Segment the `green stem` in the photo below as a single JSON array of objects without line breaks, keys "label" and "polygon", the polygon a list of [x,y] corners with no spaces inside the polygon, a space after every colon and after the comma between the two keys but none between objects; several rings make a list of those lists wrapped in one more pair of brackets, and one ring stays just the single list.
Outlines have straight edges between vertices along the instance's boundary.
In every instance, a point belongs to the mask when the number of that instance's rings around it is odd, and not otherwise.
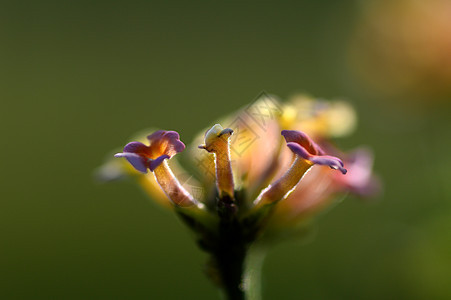
[{"label": "green stem", "polygon": [[233,300],[261,300],[261,277],[262,267],[266,252],[259,248],[259,249],[246,250],[240,253],[235,251],[235,253],[224,256],[216,256],[216,261],[218,270],[222,279],[222,287],[224,299]]},{"label": "green stem", "polygon": [[238,255],[230,256],[230,254],[227,258],[223,257],[217,257],[218,261],[218,268],[221,275],[222,280],[222,284],[221,284],[225,298],[229,300],[245,300],[245,293],[243,287],[243,275],[244,257]]},{"label": "green stem", "polygon": [[263,249],[255,247],[255,249],[251,249],[248,254],[246,261],[245,268],[244,278],[245,300],[261,300],[261,292],[262,286],[261,282],[262,278],[262,269],[265,257],[266,257],[266,251]]},{"label": "green stem", "polygon": [[243,234],[242,228],[234,216],[235,206],[231,201],[228,203],[224,201],[219,203],[220,205],[219,212],[221,219],[222,219],[219,226],[219,238],[217,247],[213,254],[214,259],[216,263],[217,270],[221,279],[221,285],[227,300],[244,300],[245,296],[243,286],[243,282],[244,266],[248,249],[245,238]]}]

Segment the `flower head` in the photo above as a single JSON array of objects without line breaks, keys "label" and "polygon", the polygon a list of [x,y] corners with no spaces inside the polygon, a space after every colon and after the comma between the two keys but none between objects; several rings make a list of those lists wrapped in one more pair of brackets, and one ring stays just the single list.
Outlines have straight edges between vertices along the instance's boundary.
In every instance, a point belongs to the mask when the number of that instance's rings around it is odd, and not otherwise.
[{"label": "flower head", "polygon": [[168,131],[160,130],[155,132],[147,137],[151,145],[147,146],[140,142],[132,142],[127,144],[124,148],[124,152],[115,154],[115,157],[125,157],[131,165],[137,170],[145,174],[149,168],[154,173],[156,180],[163,191],[172,202],[177,206],[186,207],[197,206],[201,206],[186,190],[178,181],[164,160],[169,159],[178,153],[184,150],[185,146],[180,140],[179,134],[174,131]]},{"label": "flower head", "polygon": [[[266,94],[252,105],[223,121],[231,124],[228,129],[217,124],[206,130],[197,147],[190,150],[196,157],[197,166],[202,168],[198,182],[192,175],[197,186],[191,188],[191,194],[180,181],[166,161],[185,149],[178,132],[159,130],[147,136],[149,146],[137,141],[127,144],[121,153],[114,155],[126,159],[134,169],[141,173],[153,172],[155,179],[154,184],[149,184],[152,180],[144,180],[145,187],[153,197],[153,189],[160,188],[169,200],[178,207],[196,207],[200,210],[214,215],[218,208],[233,205],[235,217],[242,220],[254,214],[262,214],[261,208],[269,205],[273,206],[274,213],[268,214],[267,221],[290,216],[297,220],[302,219],[307,211],[315,211],[342,193],[349,192],[364,196],[378,189],[377,179],[371,174],[372,158],[364,151],[358,151],[350,155],[341,154],[325,140],[332,136],[340,136],[349,133],[355,123],[355,113],[349,105],[342,101],[330,102],[302,96],[294,97],[290,103],[283,105],[270,95]],[[174,160],[171,168],[176,168],[178,173],[187,174]],[[264,232],[267,225],[260,224],[259,232]],[[340,172],[329,171],[323,167],[327,166]],[[343,156],[343,160],[336,156]]]},{"label": "flower head", "polygon": [[174,131],[168,131],[160,130],[153,133],[147,137],[150,143],[149,147],[140,142],[132,142],[127,144],[124,148],[123,153],[117,153],[114,157],[125,157],[135,169],[145,174],[149,168],[152,172],[166,159],[168,159],[185,149],[185,145],[180,140],[179,134]]},{"label": "flower head", "polygon": [[[175,155],[186,148],[177,132],[160,130],[148,136],[149,146],[137,141],[129,143],[114,157],[125,158],[136,171],[136,177],[146,179],[138,181],[150,192],[157,188],[161,189],[178,215],[195,232],[199,245],[212,256],[211,265],[224,288],[240,294],[242,265],[248,250],[255,243],[264,243],[280,236],[286,237],[297,231],[299,223],[309,220],[347,192],[364,196],[377,190],[377,181],[372,174],[372,156],[361,150],[348,155],[339,152],[326,140],[349,133],[355,121],[354,113],[348,105],[303,98],[285,106],[267,95],[263,98],[223,121],[230,126],[225,128],[219,124],[214,125],[198,138],[190,152],[201,171],[198,180],[194,179],[198,193],[194,189],[188,190],[186,184],[181,184],[179,180],[185,172],[177,163]],[[149,180],[147,169],[153,173],[154,181]],[[346,124],[340,127],[340,120],[345,120]],[[171,166],[166,162],[171,158]],[[344,114],[344,119],[339,118]]]},{"label": "flower head", "polygon": [[311,162],[313,164],[326,165],[333,169],[338,169],[341,173],[346,174],[347,170],[344,168],[344,164],[339,158],[331,156],[325,155],[324,151],[315,143],[304,133],[299,131],[291,130],[283,130],[282,133],[287,143],[288,148],[295,154],[304,159]]}]

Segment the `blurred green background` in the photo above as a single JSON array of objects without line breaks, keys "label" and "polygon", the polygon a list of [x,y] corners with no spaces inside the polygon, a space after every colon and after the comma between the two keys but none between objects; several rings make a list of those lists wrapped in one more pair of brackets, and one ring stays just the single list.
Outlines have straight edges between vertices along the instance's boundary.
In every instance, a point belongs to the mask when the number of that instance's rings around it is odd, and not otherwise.
[{"label": "blurred green background", "polygon": [[[92,174],[111,150],[122,145],[137,131],[149,127],[177,130],[187,144],[199,130],[222,115],[230,113],[253,100],[263,90],[286,98],[295,92],[306,92],[319,97],[348,99],[360,114],[356,134],[336,142],[347,150],[362,144],[371,146],[376,154],[376,171],[384,180],[384,193],[380,198],[368,203],[350,197],[318,221],[315,238],[307,243],[294,242],[279,245],[271,252],[264,267],[264,299],[451,299],[451,255],[451,134],[450,83],[446,77],[408,85],[398,85],[390,76],[396,71],[419,72],[418,78],[436,78],[449,67],[450,57],[443,57],[436,73],[400,64],[393,66],[386,57],[401,48],[384,41],[384,33],[397,34],[393,24],[377,36],[365,20],[376,10],[369,1],[319,1],[228,3],[199,2],[160,3],[149,1],[43,1],[1,2],[0,7],[0,129],[1,133],[0,214],[0,299],[218,299],[217,291],[201,273],[205,255],[198,250],[185,227],[170,213],[153,204],[137,187],[129,182],[101,185],[93,181]],[[420,54],[432,47],[450,47],[429,40],[410,45]],[[371,77],[373,66],[387,71]],[[384,91],[385,81],[396,86]],[[418,91],[411,87],[427,87]]]}]

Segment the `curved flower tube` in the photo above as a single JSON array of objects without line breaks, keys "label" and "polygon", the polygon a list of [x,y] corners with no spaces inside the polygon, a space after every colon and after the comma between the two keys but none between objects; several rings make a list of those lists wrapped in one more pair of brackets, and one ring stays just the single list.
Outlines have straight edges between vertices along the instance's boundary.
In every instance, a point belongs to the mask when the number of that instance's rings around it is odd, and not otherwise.
[{"label": "curved flower tube", "polygon": [[[279,152],[283,145],[281,138],[280,140],[282,106],[277,99],[264,93],[258,100],[237,112],[219,120],[221,124],[225,124],[234,131],[233,135],[229,138],[230,158],[235,189],[244,191],[247,195],[249,199],[254,198],[271,180],[277,170],[279,163]],[[205,132],[211,128],[207,128],[199,133],[188,147],[189,154],[192,158],[193,167],[200,171],[197,175],[208,191],[215,183],[215,161],[214,156],[207,152],[198,150],[198,144],[205,144]],[[264,120],[260,120],[263,116]]]},{"label": "curved flower tube", "polygon": [[295,158],[289,170],[280,178],[263,191],[254,202],[254,204],[259,206],[277,202],[287,197],[292,190],[293,190],[304,175],[314,164],[322,165],[326,165],[334,169],[338,169],[345,175],[347,171],[343,166],[343,162],[336,157],[324,155],[324,151],[317,145],[305,134],[299,131],[285,130],[281,134],[283,135],[287,143],[288,148],[294,153]]},{"label": "curved flower tube", "polygon": [[[381,184],[379,179],[371,172],[373,161],[373,157],[371,153],[368,149],[361,148],[353,151],[348,155],[344,155],[344,162],[347,167],[347,173],[343,174],[340,172],[330,172],[325,168],[314,166],[302,179],[290,195],[275,207],[267,226],[277,233],[277,231],[295,227],[299,224],[309,220],[319,212],[330,206],[334,203],[343,198],[344,194],[349,193],[363,198],[372,197],[378,194],[381,189]],[[329,150],[335,154],[334,148]]]},{"label": "curved flower tube", "polygon": [[233,134],[233,130],[229,128],[224,129],[220,124],[216,124],[209,130],[205,133],[205,144],[198,146],[199,149],[203,149],[210,153],[214,153],[216,169],[216,184],[221,198],[227,197],[233,200],[234,196],[234,182],[231,164],[229,137]]},{"label": "curved flower tube", "polygon": [[339,170],[342,174],[346,174],[347,170],[344,168],[344,164],[339,158],[325,155],[324,151],[315,143],[304,133],[299,131],[291,130],[283,130],[282,134],[285,138],[287,145],[293,153],[302,158],[314,164],[323,165],[329,166],[330,168]]}]

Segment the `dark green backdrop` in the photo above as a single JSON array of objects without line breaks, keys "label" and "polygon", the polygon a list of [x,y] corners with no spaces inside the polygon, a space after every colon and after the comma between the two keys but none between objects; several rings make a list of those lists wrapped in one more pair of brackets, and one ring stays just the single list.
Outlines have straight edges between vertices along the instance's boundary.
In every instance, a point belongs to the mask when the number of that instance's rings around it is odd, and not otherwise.
[{"label": "dark green backdrop", "polygon": [[48,1],[1,2],[0,7],[0,130],[1,134],[0,185],[0,299],[170,299],[217,299],[217,292],[201,272],[205,256],[196,248],[186,229],[170,214],[150,202],[137,187],[127,182],[105,185],[94,184],[91,173],[112,149],[124,144],[132,133],[151,126],[179,131],[186,144],[200,130],[222,115],[231,112],[249,102],[263,90],[285,97],[297,92],[306,92],[325,98],[344,97],[354,104],[359,114],[359,125],[353,137],[337,142],[346,150],[363,143],[372,146],[377,156],[375,168],[385,182],[384,195],[370,204],[350,198],[320,219],[314,239],[305,244],[289,243],[277,246],[270,254],[264,268],[264,299],[447,299],[451,297],[449,281],[451,274],[451,209],[450,106],[446,103],[430,105],[385,99],[363,88],[347,66],[346,52],[359,10],[356,1],[321,0],[278,3],[231,4],[186,2],[179,4],[165,4],[148,1]]}]

